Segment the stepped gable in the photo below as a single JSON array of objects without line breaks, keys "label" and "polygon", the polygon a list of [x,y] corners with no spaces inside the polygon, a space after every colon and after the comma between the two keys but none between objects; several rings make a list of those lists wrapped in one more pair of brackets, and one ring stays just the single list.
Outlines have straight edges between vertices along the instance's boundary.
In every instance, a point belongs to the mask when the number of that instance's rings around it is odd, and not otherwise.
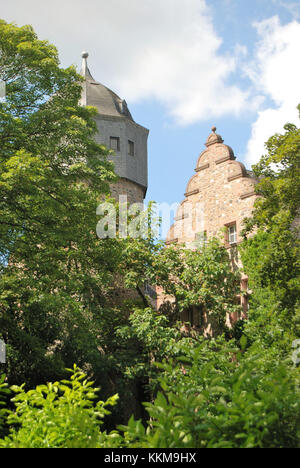
[{"label": "stepped gable", "polygon": [[167,235],[167,243],[177,242],[192,246],[199,233],[204,232],[207,237],[217,236],[224,227],[235,223],[237,231],[237,243],[241,240],[240,232],[243,228],[242,223],[243,219],[251,214],[256,196],[254,188],[257,181],[241,162],[237,161],[232,148],[224,143],[223,139],[216,131],[214,126],[205,144],[206,148],[198,158],[194,174],[188,182],[185,193],[185,198],[177,210],[174,224]]}]

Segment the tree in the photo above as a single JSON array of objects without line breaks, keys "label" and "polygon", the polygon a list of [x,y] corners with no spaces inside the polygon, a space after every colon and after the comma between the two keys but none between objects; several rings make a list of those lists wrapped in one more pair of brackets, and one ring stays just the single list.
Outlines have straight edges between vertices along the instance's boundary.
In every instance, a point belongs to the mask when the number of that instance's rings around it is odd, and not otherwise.
[{"label": "tree", "polygon": [[97,205],[109,191],[109,182],[117,179],[107,158],[108,151],[95,142],[96,125],[94,119],[96,110],[79,106],[81,79],[73,67],[66,69],[60,68],[56,49],[45,41],[40,41],[30,26],[19,27],[0,21],[0,76],[6,83],[6,100],[0,104],[0,253],[2,260],[0,282],[0,328],[8,350],[8,378],[15,383],[26,381],[29,386],[64,374],[64,368],[72,366],[75,361],[84,367],[92,365],[94,371],[108,368],[107,359],[100,350],[105,347],[106,332],[103,324],[108,318],[108,307],[105,299],[111,288],[112,279],[119,254],[116,242],[97,239],[95,230]]},{"label": "tree", "polygon": [[[286,124],[284,127],[285,132],[282,134],[276,134],[269,139],[266,143],[267,154],[263,155],[258,164],[253,166],[253,170],[255,174],[260,180],[256,187],[256,193],[261,196],[256,202],[255,209],[251,218],[247,220],[246,227],[246,232],[248,232],[255,226],[268,229],[277,225],[287,226],[287,223],[293,224],[299,216],[300,190],[300,169],[299,165],[300,149],[300,129],[293,124]],[[296,222],[292,227],[297,228]],[[300,104],[298,108],[300,114]]]},{"label": "tree", "polygon": [[161,387],[153,402],[144,403],[150,418],[146,427],[132,417],[127,425],[120,428],[124,433],[125,447],[169,448],[298,448],[300,439],[299,426],[299,391],[297,387],[299,376],[296,370],[281,362],[273,353],[263,349],[259,343],[241,352],[233,342],[226,342],[222,336],[215,340],[183,340],[177,343],[177,358],[159,365],[160,369],[165,371],[160,376]]},{"label": "tree", "polygon": [[[232,271],[229,255],[225,248],[220,245],[217,239],[211,239],[203,250],[190,250],[180,246],[166,248],[156,243],[152,251],[143,241],[134,243],[130,242],[128,247],[134,254],[135,270],[124,268],[124,273],[132,287],[145,278],[162,288],[166,303],[157,311],[150,307],[150,301],[147,307],[134,307],[126,324],[118,327],[117,334],[125,345],[127,359],[123,359],[123,373],[131,379],[139,378],[143,384],[144,394],[149,400],[153,400],[159,386],[160,370],[158,366],[164,359],[168,361],[184,354],[186,350],[182,344],[192,335],[192,341],[189,345],[206,331],[210,323],[214,337],[228,332],[226,315],[240,311],[240,305],[237,305],[236,297],[240,291],[240,280],[239,271]],[[182,327],[183,317],[182,313],[192,307],[197,308],[204,313],[199,327]]]},{"label": "tree", "polygon": [[241,250],[243,265],[249,277],[249,284],[253,292],[250,302],[250,314],[253,326],[248,330],[248,334],[253,340],[262,339],[269,345],[273,343],[282,344],[282,349],[289,353],[292,340],[300,336],[299,289],[299,206],[300,183],[299,170],[300,146],[300,129],[290,123],[284,126],[285,132],[271,137],[266,144],[267,152],[253,169],[256,175],[260,180],[256,187],[259,197],[255,204],[253,216],[245,221],[245,236],[254,231],[254,235],[248,237]]},{"label": "tree", "polygon": [[[130,395],[135,385],[129,387],[124,369],[136,349],[134,342],[130,348],[115,333],[116,328],[127,324],[133,304],[140,301],[135,295],[126,293],[134,286],[141,294],[148,269],[147,259],[153,257],[155,250],[153,239],[99,239],[96,234],[96,207],[109,193],[109,183],[116,180],[112,164],[107,161],[108,149],[95,143],[96,125],[94,119],[97,110],[78,105],[81,92],[81,78],[72,67],[65,70],[60,68],[56,49],[49,43],[39,40],[30,26],[20,27],[0,21],[0,76],[6,83],[6,100],[0,104],[0,255],[2,260],[0,275],[0,331],[7,345],[7,378],[10,383],[19,384],[25,382],[28,388],[65,377],[65,367],[71,367],[75,362],[92,377],[107,395],[119,390],[128,396],[126,402],[122,398],[118,410],[122,421],[122,411],[131,411],[136,402]],[[139,274],[138,283],[132,283]]]},{"label": "tree", "polygon": [[198,307],[207,317],[203,325],[207,327],[207,322],[213,324],[214,333],[222,333],[227,329],[226,322],[227,316],[240,311],[240,305],[237,305],[237,297],[240,292],[240,272],[232,269],[230,259],[227,250],[214,238],[207,242],[203,249],[190,250],[180,246],[171,247],[162,250],[156,259],[155,267],[157,284],[162,287],[165,295],[173,298],[172,310],[179,318],[179,314],[191,307]]}]

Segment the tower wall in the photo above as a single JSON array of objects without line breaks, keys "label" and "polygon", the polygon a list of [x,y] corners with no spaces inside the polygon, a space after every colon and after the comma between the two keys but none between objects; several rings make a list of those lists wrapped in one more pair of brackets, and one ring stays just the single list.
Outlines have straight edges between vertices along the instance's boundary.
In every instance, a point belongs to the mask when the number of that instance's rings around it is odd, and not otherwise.
[{"label": "tower wall", "polygon": [[[122,178],[137,184],[140,187],[136,189],[139,194],[141,186],[144,192],[144,197],[147,189],[148,181],[148,169],[147,162],[148,158],[147,149],[147,143],[149,131],[145,128],[128,119],[99,115],[96,118],[98,133],[96,137],[96,141],[110,148],[110,137],[118,137],[120,142],[120,147],[119,151],[115,151],[109,158],[114,164],[115,170],[118,176]],[[134,155],[129,154],[128,149],[128,140],[134,143]],[[124,189],[129,184],[124,182]],[[122,187],[121,183],[118,183],[118,188]]]},{"label": "tower wall", "polygon": [[111,195],[118,201],[120,195],[127,195],[127,201],[130,205],[136,203],[143,203],[145,196],[145,191],[143,187],[129,180],[123,178],[115,183],[110,184]]}]

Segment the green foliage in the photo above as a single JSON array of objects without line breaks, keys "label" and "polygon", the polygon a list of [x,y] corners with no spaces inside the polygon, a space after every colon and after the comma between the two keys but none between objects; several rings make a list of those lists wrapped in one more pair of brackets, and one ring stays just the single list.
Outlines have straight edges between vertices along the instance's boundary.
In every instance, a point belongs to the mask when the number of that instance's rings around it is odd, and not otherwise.
[{"label": "green foliage", "polygon": [[3,427],[5,419],[7,412],[8,412],[6,407],[7,405],[7,397],[10,393],[10,390],[8,389],[8,385],[5,381],[6,377],[4,374],[0,376],[0,435],[2,432]]},{"label": "green foliage", "polygon": [[300,187],[299,183],[300,131],[295,125],[288,124],[284,126],[285,133],[272,136],[266,144],[267,153],[253,169],[260,180],[256,187],[256,191],[260,196],[255,205],[253,216],[245,222],[245,234],[249,234],[254,229],[254,235],[249,236],[241,247],[241,256],[245,271],[249,278],[249,285],[253,292],[250,299],[249,322],[246,327],[245,331],[252,340],[260,340],[268,346],[276,344],[281,353],[289,352],[290,342],[300,336],[299,282],[299,201]]},{"label": "green foliage", "polygon": [[[142,216],[141,233],[148,231],[149,236],[136,239],[99,239],[96,235],[96,206],[109,195],[109,183],[116,180],[112,165],[107,161],[108,150],[95,142],[95,109],[78,106],[82,80],[73,67],[61,69],[55,46],[38,39],[31,26],[19,27],[0,20],[0,76],[6,83],[7,97],[0,105],[0,328],[7,347],[7,376],[0,379],[0,425],[9,425],[10,433],[0,441],[1,447],[151,447],[155,448],[232,447],[297,447],[299,443],[299,370],[291,361],[293,339],[300,337],[299,288],[299,244],[296,219],[299,214],[299,163],[300,133],[294,125],[285,125],[285,134],[272,137],[266,145],[267,153],[253,170],[260,179],[257,186],[258,200],[252,217],[245,222],[245,237],[254,231],[241,248],[242,259],[252,290],[248,319],[241,322],[229,333],[225,323],[226,315],[241,310],[236,304],[236,295],[240,294],[240,272],[233,269],[227,250],[214,238],[199,249],[189,250],[181,246],[165,248],[149,230],[152,207]],[[205,339],[197,332],[185,336],[176,322],[182,312],[194,307],[205,311],[214,328],[214,339]],[[123,422],[137,402],[131,396],[141,385],[147,400],[144,405],[150,418],[147,423],[132,416],[127,425],[109,433],[102,431],[103,418],[110,427],[114,422],[106,406],[117,408],[117,422]],[[170,300],[167,310],[154,311],[144,288],[145,282],[161,287]],[[101,388],[104,398],[118,392],[120,399],[115,396],[99,402],[97,389],[87,376],[92,377]],[[15,394],[13,410],[7,406],[8,382]],[[65,368],[72,366],[75,361],[85,373],[75,366],[70,380],[65,379]],[[126,297],[130,288],[132,299]]]},{"label": "green foliage", "polygon": [[[300,129],[292,124],[286,124],[284,127],[285,132],[281,134],[276,134],[267,141],[265,145],[267,152],[253,168],[255,174],[260,180],[256,187],[256,191],[260,196],[256,203],[254,212],[251,218],[247,220],[246,227],[246,231],[251,230],[254,226],[269,229],[274,225],[286,224],[289,220],[291,224],[299,215],[300,189],[300,168],[299,164],[300,152]],[[298,108],[300,114],[300,104]]]},{"label": "green foliage", "polygon": [[7,420],[11,427],[10,434],[0,442],[0,447],[5,448],[89,448],[113,446],[113,440],[119,436],[115,433],[101,432],[100,428],[103,418],[110,413],[106,407],[116,405],[118,395],[113,396],[106,401],[95,401],[99,389],[93,387],[93,382],[87,381],[86,375],[74,366],[70,380],[66,380],[37,386],[36,389],[25,392],[23,387],[13,386],[12,390],[17,394],[12,400],[15,405],[15,411],[9,411]]},{"label": "green foliage", "polygon": [[243,355],[229,343],[222,342],[220,338],[218,342],[203,342],[194,347],[186,346],[183,362],[164,364],[165,376],[161,379],[162,389],[153,403],[147,403],[146,407],[151,418],[145,430],[139,421],[130,420],[128,426],[121,426],[128,447],[175,448],[298,448],[300,440],[299,425],[300,421],[299,374],[256,346]]},{"label": "green foliage", "polygon": [[156,281],[163,289],[166,295],[174,298],[174,307],[178,314],[192,306],[197,306],[205,310],[209,318],[215,325],[214,330],[221,332],[226,330],[226,314],[240,311],[240,306],[237,307],[235,297],[240,291],[240,272],[232,269],[231,261],[227,250],[223,247],[218,239],[214,238],[208,241],[205,247],[202,251],[196,250],[190,250],[180,246],[170,247],[161,251],[156,260]]},{"label": "green foliage", "polygon": [[255,236],[247,240],[242,248],[241,253],[245,271],[249,278],[249,284],[252,291],[250,298],[250,307],[248,315],[249,321],[245,324],[244,331],[251,341],[262,340],[267,347],[275,344],[284,352],[289,352],[289,343],[298,337],[300,332],[299,312],[297,303],[299,296],[299,257],[297,244],[292,233],[289,229],[277,233],[276,228],[269,231],[258,231]]},{"label": "green foliage", "polygon": [[132,416],[126,426],[121,426],[109,433],[101,431],[102,419],[110,413],[105,407],[116,404],[117,395],[104,402],[95,400],[98,390],[75,365],[72,371],[71,379],[40,386],[28,392],[24,392],[24,386],[11,388],[17,394],[13,401],[16,409],[8,412],[7,420],[11,427],[9,435],[0,441],[0,447],[21,448],[112,448],[116,447],[137,448],[298,448],[300,440],[300,421],[299,370],[276,357],[276,349],[265,350],[259,343],[251,346],[245,350],[246,344],[245,339],[241,350],[233,343],[219,337],[210,341],[203,338],[178,340],[174,345],[174,352],[177,356],[156,364],[160,370],[159,379],[161,386],[152,403],[146,402],[145,406],[150,418],[146,426]]},{"label": "green foliage", "polygon": [[[137,310],[131,320],[132,326],[131,333],[138,335],[143,345],[145,352],[149,352],[149,368],[141,367],[151,378],[151,389],[158,391],[152,402],[144,403],[150,418],[146,426],[132,417],[127,426],[118,427],[125,434],[123,443],[127,447],[172,448],[247,448],[298,447],[300,442],[300,415],[299,370],[291,365],[292,343],[290,336],[278,331],[278,321],[268,326],[274,335],[271,341],[261,339],[257,334],[249,339],[243,334],[238,343],[226,340],[223,336],[210,340],[201,337],[187,338],[181,337],[173,331],[165,329],[166,318],[149,310],[145,315]],[[244,326],[247,331],[256,326],[249,319]],[[130,333],[130,328],[125,328],[122,333]]]},{"label": "green foliage", "polygon": [[[117,335],[126,345],[127,354],[124,357],[123,372],[125,376],[132,380],[137,378],[144,382],[144,389],[148,392],[149,396],[153,395],[159,386],[157,378],[159,371],[156,364],[164,359],[171,358],[176,351],[176,342],[182,338],[180,331],[170,325],[170,321],[166,316],[154,311],[150,307],[145,309],[135,309],[129,317],[129,324],[117,329]],[[135,349],[135,351],[131,356],[130,349]],[[135,346],[131,345],[135,342]]]},{"label": "green foliage", "polygon": [[39,40],[30,26],[18,27],[0,20],[0,76],[6,83],[6,101],[0,103],[0,259],[0,328],[7,345],[7,378],[12,383],[25,383],[31,387],[43,382],[63,378],[65,367],[70,367],[73,362],[100,375],[105,375],[109,366],[107,359],[99,350],[105,349],[108,333],[108,313],[107,298],[112,289],[113,277],[119,261],[120,248],[114,240],[104,241],[96,237],[96,206],[108,194],[109,182],[116,180],[112,165],[107,160],[108,150],[95,142],[96,125],[94,118],[96,110],[79,105],[82,79],[72,67],[63,70],[59,65],[57,49],[49,43]]}]

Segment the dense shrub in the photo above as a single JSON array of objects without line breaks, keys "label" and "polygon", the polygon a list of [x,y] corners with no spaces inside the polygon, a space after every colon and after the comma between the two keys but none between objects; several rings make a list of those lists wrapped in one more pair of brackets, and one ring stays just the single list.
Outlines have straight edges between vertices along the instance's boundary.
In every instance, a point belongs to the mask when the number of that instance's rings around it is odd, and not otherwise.
[{"label": "dense shrub", "polygon": [[203,340],[178,342],[180,358],[157,364],[161,371],[159,377],[161,388],[152,403],[146,402],[145,406],[150,418],[147,424],[131,417],[127,426],[121,426],[109,433],[101,430],[104,416],[109,414],[107,407],[117,404],[118,395],[113,396],[106,401],[95,402],[98,390],[86,379],[86,375],[74,367],[70,380],[38,386],[35,390],[25,392],[23,386],[11,388],[17,394],[13,399],[16,408],[5,415],[10,428],[10,434],[0,441],[0,446],[8,448],[110,448],[117,447],[140,448],[297,448],[300,441],[300,419],[299,374],[297,368],[277,359],[273,355],[256,346],[251,346],[246,352],[243,348],[247,344],[242,339],[242,349],[219,338],[211,341]]},{"label": "dense shrub", "polygon": [[0,442],[0,447],[7,448],[90,448],[108,445],[113,447],[114,432],[108,435],[100,429],[103,417],[109,413],[106,407],[115,405],[118,399],[117,394],[106,401],[94,402],[99,389],[93,387],[93,383],[87,381],[86,375],[74,366],[70,380],[65,380],[38,386],[33,390],[25,392],[23,387],[12,386],[12,391],[17,394],[13,399],[15,406],[15,411],[8,411],[7,420],[11,427],[10,434]]}]

